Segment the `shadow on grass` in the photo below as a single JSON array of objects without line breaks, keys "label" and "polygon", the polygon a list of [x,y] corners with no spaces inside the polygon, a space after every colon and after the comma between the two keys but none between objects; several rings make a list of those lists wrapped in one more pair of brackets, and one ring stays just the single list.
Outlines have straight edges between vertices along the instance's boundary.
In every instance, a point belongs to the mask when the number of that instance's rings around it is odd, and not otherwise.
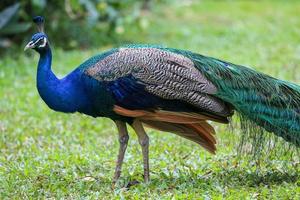
[{"label": "shadow on grass", "polygon": [[[113,190],[112,185],[112,178],[104,176],[99,177],[87,176],[72,180],[68,180],[60,179],[58,186],[65,189],[66,191],[70,191],[82,193],[86,193],[92,191],[97,192],[101,191],[101,194],[112,195],[114,190],[117,193],[124,190],[129,191],[136,191],[135,189],[142,191],[149,191],[158,192],[174,190],[183,191],[202,191],[212,190],[217,192],[226,188],[243,188],[281,185],[285,183],[290,184],[299,184],[299,174],[296,170],[288,174],[278,170],[274,170],[267,172],[244,171],[239,169],[233,169],[225,170],[227,169],[220,171],[210,171],[204,174],[199,174],[192,172],[185,172],[179,176],[175,177],[166,175],[161,171],[152,172],[152,179],[149,185],[144,185],[142,179],[142,174],[136,174],[132,176],[123,176]],[[43,188],[49,191],[55,192],[56,188],[52,188],[51,180],[47,180],[47,176],[45,180],[37,180],[42,183],[35,185],[39,188]],[[128,183],[137,179],[141,183],[128,188],[126,187]]]},{"label": "shadow on grass", "polygon": [[261,185],[280,185],[283,183],[296,183],[299,179],[299,174],[295,172],[291,174],[285,172],[277,171],[271,171],[263,173],[257,172],[250,172],[238,170],[233,170],[235,171],[231,171],[224,173],[226,174],[220,173],[215,175],[211,177],[212,181],[218,179],[220,182],[234,186],[246,186],[253,187]]},{"label": "shadow on grass", "polygon": [[[300,175],[299,174],[299,170],[295,169],[291,170],[285,172],[277,169],[269,169],[269,171],[250,170],[239,168],[224,168],[222,169],[210,170],[205,173],[197,173],[194,171],[180,171],[178,176],[166,175],[162,170],[152,171],[151,174],[152,178],[149,186],[143,184],[143,176],[141,173],[137,173],[130,177],[126,172],[120,179],[116,186],[116,189],[128,189],[130,190],[136,187],[140,187],[147,190],[159,190],[157,191],[166,190],[188,190],[193,189],[202,190],[206,189],[217,190],[217,186],[223,188],[238,188],[268,186],[275,186],[285,184],[299,184]],[[86,176],[71,180],[59,179],[65,187],[71,190],[78,190],[82,192],[87,191],[101,191],[108,194],[112,192],[112,177],[104,176]],[[130,188],[126,187],[130,182],[138,180],[141,184],[134,185]],[[42,180],[43,184],[42,185],[47,184],[48,180]],[[34,181],[37,182],[41,181],[41,179]]]},{"label": "shadow on grass", "polygon": [[236,170],[228,170],[215,172],[213,171],[209,172],[204,175],[198,174],[192,174],[185,173],[187,174],[174,178],[175,177],[166,176],[159,178],[152,179],[152,184],[159,184],[163,181],[170,187],[175,187],[186,184],[189,184],[190,187],[195,188],[203,187],[205,185],[212,185],[216,184],[221,185],[228,187],[255,187],[263,185],[269,185],[267,186],[276,185],[280,185],[284,183],[299,184],[299,180],[300,178],[299,174],[296,170],[290,173],[284,172],[278,170],[274,170],[267,172],[246,171],[234,169]]}]

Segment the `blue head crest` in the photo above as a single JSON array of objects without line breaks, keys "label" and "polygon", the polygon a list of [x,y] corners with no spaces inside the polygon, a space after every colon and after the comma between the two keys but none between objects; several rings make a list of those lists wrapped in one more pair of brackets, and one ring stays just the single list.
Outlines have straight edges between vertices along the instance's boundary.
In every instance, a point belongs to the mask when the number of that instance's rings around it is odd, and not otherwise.
[{"label": "blue head crest", "polygon": [[38,31],[43,33],[44,31],[44,21],[45,21],[43,17],[41,16],[35,16],[33,19],[33,21],[37,26]]},{"label": "blue head crest", "polygon": [[46,34],[41,32],[37,32],[39,33],[36,33],[32,36],[31,41],[36,41],[40,39],[41,38],[47,38],[48,40],[48,38]]}]

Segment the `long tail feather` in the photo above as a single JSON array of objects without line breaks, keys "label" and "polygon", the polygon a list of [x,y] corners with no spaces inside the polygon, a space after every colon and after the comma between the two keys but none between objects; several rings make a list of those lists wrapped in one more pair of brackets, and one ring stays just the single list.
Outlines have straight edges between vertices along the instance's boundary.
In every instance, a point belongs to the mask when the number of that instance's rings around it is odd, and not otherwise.
[{"label": "long tail feather", "polygon": [[300,145],[300,87],[295,84],[273,78],[269,76],[248,68],[230,63],[196,54],[186,51],[181,51],[171,50],[171,51],[182,54],[192,59],[196,66],[211,82],[217,86],[218,90],[216,96],[221,99],[231,104],[240,114],[266,130],[275,134],[294,144],[299,147]]}]

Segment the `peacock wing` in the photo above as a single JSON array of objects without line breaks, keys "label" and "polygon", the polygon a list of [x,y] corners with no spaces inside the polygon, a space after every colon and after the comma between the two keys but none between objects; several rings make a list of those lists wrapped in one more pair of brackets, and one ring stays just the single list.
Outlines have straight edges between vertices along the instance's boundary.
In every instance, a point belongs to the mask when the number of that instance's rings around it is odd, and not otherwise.
[{"label": "peacock wing", "polygon": [[195,106],[201,110],[221,116],[226,117],[232,115],[231,110],[225,102],[214,96],[217,91],[215,85],[206,78],[200,71],[196,69],[192,60],[182,55],[158,48],[143,47],[137,48],[121,48],[114,53],[107,56],[85,70],[85,74],[97,80],[107,84],[108,89],[112,91],[118,101],[126,107],[126,104],[150,104],[159,101],[157,98],[168,100],[179,100]]}]

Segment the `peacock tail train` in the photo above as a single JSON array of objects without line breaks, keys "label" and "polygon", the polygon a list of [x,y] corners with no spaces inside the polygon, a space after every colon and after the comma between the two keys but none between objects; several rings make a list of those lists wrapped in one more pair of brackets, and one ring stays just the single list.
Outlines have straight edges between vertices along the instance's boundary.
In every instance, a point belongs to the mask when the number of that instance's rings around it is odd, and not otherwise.
[{"label": "peacock tail train", "polygon": [[[298,85],[288,82],[276,79],[267,75],[246,67],[237,65],[219,60],[214,58],[204,56],[187,51],[185,51],[174,49],[168,49],[168,51],[184,55],[193,61],[198,70],[207,77],[207,79],[214,83],[218,88],[216,96],[221,99],[231,104],[240,115],[242,121],[248,120],[259,126],[264,128],[266,131],[271,132],[294,144],[298,147],[300,146],[300,88]],[[249,125],[242,127],[252,129]]]}]

